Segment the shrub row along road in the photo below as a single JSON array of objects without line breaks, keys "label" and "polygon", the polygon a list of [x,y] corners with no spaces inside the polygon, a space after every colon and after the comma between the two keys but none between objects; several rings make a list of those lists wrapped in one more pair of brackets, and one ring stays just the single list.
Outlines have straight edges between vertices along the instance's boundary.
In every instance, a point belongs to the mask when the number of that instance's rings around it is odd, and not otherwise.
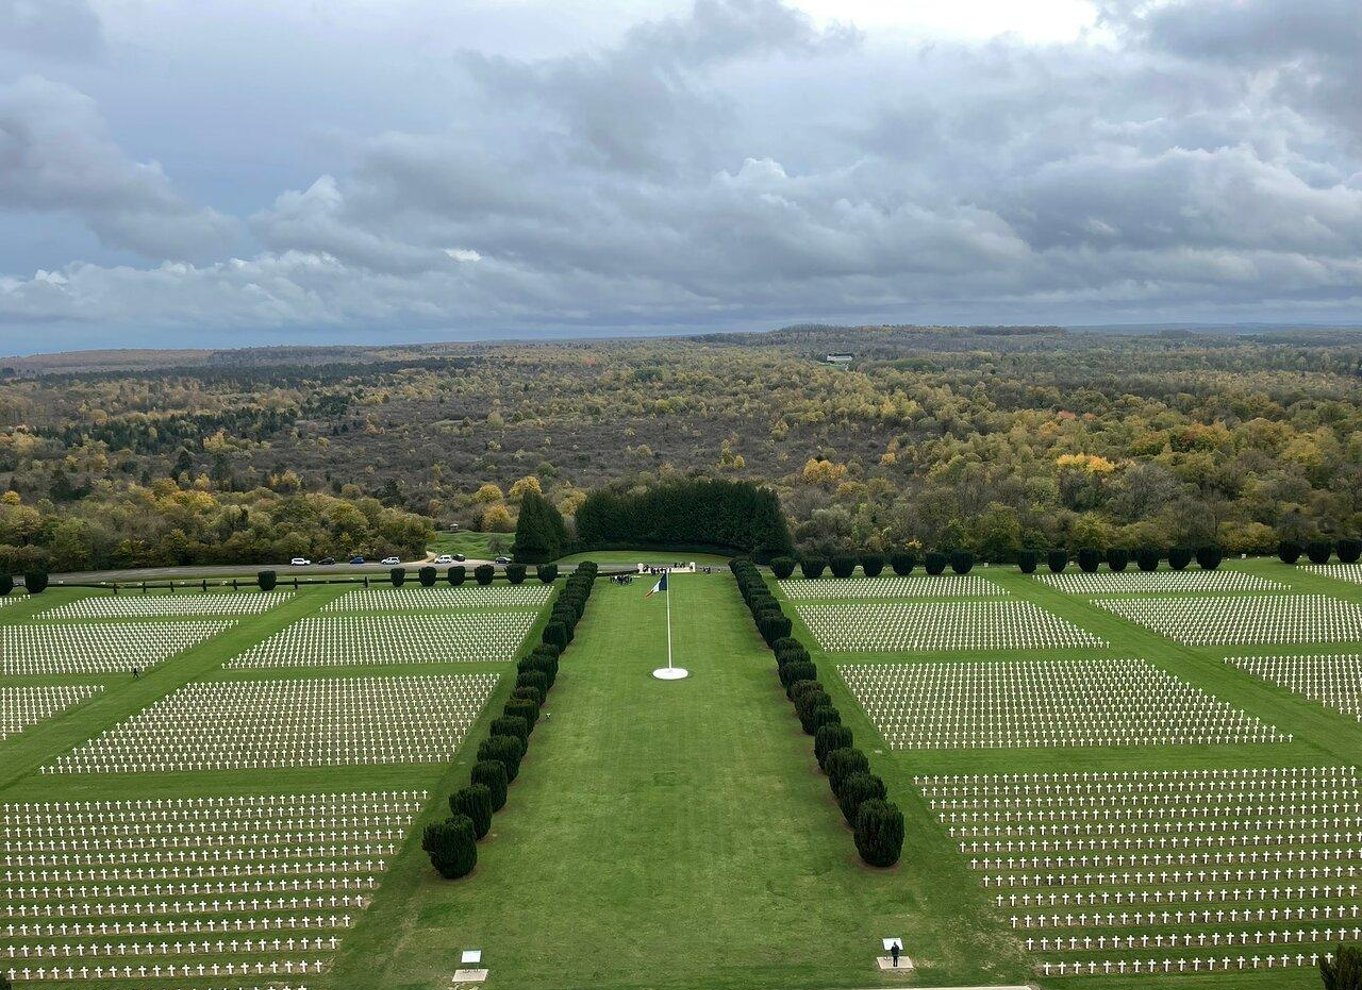
[{"label": "shrub row along road", "polygon": [[[962,876],[938,876],[939,866],[914,864],[911,839],[900,869],[880,873],[859,865],[852,843],[729,573],[672,576],[675,661],[692,672],[685,682],[657,682],[650,671],[665,663],[665,600],[643,600],[649,584],[598,583],[509,802],[480,848],[477,870],[459,883],[439,881],[412,842],[368,916],[350,937],[328,986],[436,987],[446,985],[463,948],[480,948],[498,986],[576,988],[716,988],[861,987],[878,983],[872,964],[880,934],[903,934],[949,974],[989,983],[984,958],[998,959],[998,945],[970,944],[985,935],[976,914],[960,917],[976,888]],[[929,860],[953,861],[937,849]]]}]

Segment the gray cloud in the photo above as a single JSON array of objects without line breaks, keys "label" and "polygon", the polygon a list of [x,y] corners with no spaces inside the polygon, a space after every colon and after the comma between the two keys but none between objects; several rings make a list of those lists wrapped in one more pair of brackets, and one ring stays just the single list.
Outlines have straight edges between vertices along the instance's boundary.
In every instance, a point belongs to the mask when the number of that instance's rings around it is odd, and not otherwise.
[{"label": "gray cloud", "polygon": [[[465,52],[443,92],[365,94],[375,102],[425,98],[399,130],[378,114],[373,127],[326,133],[332,166],[283,191],[263,186],[248,227],[259,247],[238,260],[225,250],[150,269],[73,263],[53,271],[0,278],[0,322],[121,321],[168,327],[311,328],[401,333],[595,326],[715,328],[814,319],[881,319],[980,322],[1355,318],[1362,289],[1362,164],[1348,102],[1311,83],[1310,68],[1342,62],[1344,46],[1319,34],[1348,31],[1333,0],[1294,0],[1307,11],[1270,38],[1271,0],[1236,1],[1262,29],[1230,25],[1228,0],[1147,5],[1110,0],[1103,15],[1119,42],[1034,46],[1014,39],[907,47],[842,29],[822,30],[778,0],[699,0],[687,14],[639,24],[604,49],[535,59]],[[28,82],[27,115],[0,107],[0,205],[75,212],[104,237],[130,246],[218,240],[231,222],[187,203],[157,166],[136,165],[116,148],[90,101],[61,86]],[[18,116],[22,138],[9,137],[5,121]]]},{"label": "gray cloud", "polygon": [[492,99],[502,103],[526,102],[546,112],[556,129],[551,141],[593,163],[619,169],[672,171],[693,161],[708,144],[706,131],[732,121],[727,96],[705,84],[706,73],[738,60],[788,56],[815,58],[857,46],[861,36],[843,25],[819,31],[806,15],[778,0],[697,0],[687,16],[642,23],[630,30],[619,45],[607,51],[536,61],[522,61],[467,52],[463,63]]},{"label": "gray cloud", "polygon": [[1346,124],[1357,139],[1362,139],[1362,103],[1357,97],[1362,75],[1362,12],[1354,0],[1179,0],[1151,7],[1126,0],[1108,0],[1103,17],[1123,32],[1129,41],[1191,60],[1214,60],[1260,73],[1259,85],[1270,88],[1284,102],[1316,111]]},{"label": "gray cloud", "polygon": [[214,211],[193,206],[176,193],[159,164],[133,162],[113,142],[94,102],[71,87],[31,75],[0,89],[0,208],[43,212],[68,211],[78,216],[107,244],[155,258],[181,258],[220,248],[235,233],[236,223]]},{"label": "gray cloud", "polygon": [[0,0],[0,48],[28,52],[38,55],[61,58],[85,58],[96,54],[102,47],[103,38],[101,21],[85,0]]}]

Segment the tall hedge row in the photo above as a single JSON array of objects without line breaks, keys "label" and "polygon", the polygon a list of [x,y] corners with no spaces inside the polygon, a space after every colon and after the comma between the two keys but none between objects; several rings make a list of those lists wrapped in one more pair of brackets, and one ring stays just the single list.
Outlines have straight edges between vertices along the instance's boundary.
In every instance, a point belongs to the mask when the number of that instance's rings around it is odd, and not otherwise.
[{"label": "tall hedge row", "polygon": [[[853,737],[818,678],[818,670],[807,648],[791,635],[791,624],[753,561],[741,558],[730,561],[730,567],[760,635],[775,655],[777,675],[805,732],[814,738],[814,753],[846,821],[853,827],[856,846],[866,864],[882,867],[892,866],[901,856],[903,837],[903,817],[897,806],[887,801],[884,781],[871,773],[867,756],[853,745]],[[896,573],[908,573],[916,562],[908,555],[894,554],[887,561]],[[833,558],[833,574],[848,573],[858,562],[857,557]],[[881,558],[870,559],[868,572],[879,573],[886,561]],[[808,558],[800,564],[808,577],[810,569]],[[963,574],[973,562],[961,561]],[[818,560],[816,570],[821,573],[824,563]],[[941,569],[946,566],[946,557],[941,554]],[[864,569],[867,561],[864,556],[858,561]]]},{"label": "tall hedge row", "polygon": [[564,583],[554,601],[541,640],[516,662],[516,684],[500,715],[491,720],[489,734],[479,744],[468,784],[449,796],[450,818],[428,825],[423,835],[423,847],[437,872],[450,880],[468,875],[477,863],[476,843],[489,833],[493,815],[505,806],[508,786],[518,775],[545,698],[556,682],[561,657],[585,611],[598,571],[597,564],[584,561]]},{"label": "tall hedge row", "polygon": [[578,543],[586,549],[617,545],[710,548],[725,552],[750,553],[764,561],[791,554],[793,545],[785,516],[774,491],[741,480],[687,479],[665,482],[639,492],[621,487],[592,490],[575,513]]}]

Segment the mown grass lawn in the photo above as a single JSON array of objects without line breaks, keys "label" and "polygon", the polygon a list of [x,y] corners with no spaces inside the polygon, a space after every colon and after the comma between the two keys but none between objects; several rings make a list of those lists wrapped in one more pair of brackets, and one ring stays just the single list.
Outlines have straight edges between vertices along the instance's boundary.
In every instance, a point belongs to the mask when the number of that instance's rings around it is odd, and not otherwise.
[{"label": "mown grass lawn", "polygon": [[882,982],[872,964],[880,935],[903,935],[933,974],[983,983],[1024,973],[1021,956],[982,914],[982,899],[952,857],[924,856],[917,836],[900,868],[878,872],[863,867],[772,668],[727,570],[719,574],[675,576],[672,595],[676,663],[693,672],[685,682],[659,683],[649,672],[665,660],[665,602],[642,599],[646,589],[598,583],[519,778],[470,879],[440,882],[415,855],[400,862],[375,907],[350,939],[329,985],[433,988],[446,985],[463,948],[481,948],[496,986],[574,988],[699,988],[865,987]]},{"label": "mown grass lawn", "polygon": [[514,534],[474,532],[465,531],[456,533],[438,532],[428,546],[428,552],[435,555],[461,553],[472,559],[494,559],[498,554],[508,553],[514,542]]}]

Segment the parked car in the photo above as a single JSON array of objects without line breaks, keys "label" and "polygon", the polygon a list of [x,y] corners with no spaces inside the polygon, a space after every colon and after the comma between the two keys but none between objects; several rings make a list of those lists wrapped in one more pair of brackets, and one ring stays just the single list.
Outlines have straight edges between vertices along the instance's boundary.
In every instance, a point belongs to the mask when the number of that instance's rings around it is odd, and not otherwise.
[{"label": "parked car", "polygon": [[396,556],[390,556],[385,558],[381,561],[382,565],[389,566],[398,566],[401,562],[400,558]]},{"label": "parked car", "polygon": [[436,565],[445,565],[452,564],[454,560],[453,556],[446,554],[442,554],[434,559],[433,563]]},{"label": "parked car", "polygon": [[312,563],[309,559],[302,557],[294,557],[291,561],[291,566],[307,566]]},{"label": "parked car", "polygon": [[454,562],[461,563],[466,561],[466,556],[461,553],[456,553],[452,555]]},{"label": "parked car", "polygon": [[499,556],[495,559],[495,563],[499,565],[507,565],[511,563],[511,558],[503,555]]},{"label": "parked car", "polygon": [[329,556],[321,559],[318,563],[322,566],[333,566],[336,562],[335,558]]},{"label": "parked car", "polygon": [[361,565],[366,563],[366,559],[361,555],[356,555],[350,559],[349,563],[352,565]]}]

